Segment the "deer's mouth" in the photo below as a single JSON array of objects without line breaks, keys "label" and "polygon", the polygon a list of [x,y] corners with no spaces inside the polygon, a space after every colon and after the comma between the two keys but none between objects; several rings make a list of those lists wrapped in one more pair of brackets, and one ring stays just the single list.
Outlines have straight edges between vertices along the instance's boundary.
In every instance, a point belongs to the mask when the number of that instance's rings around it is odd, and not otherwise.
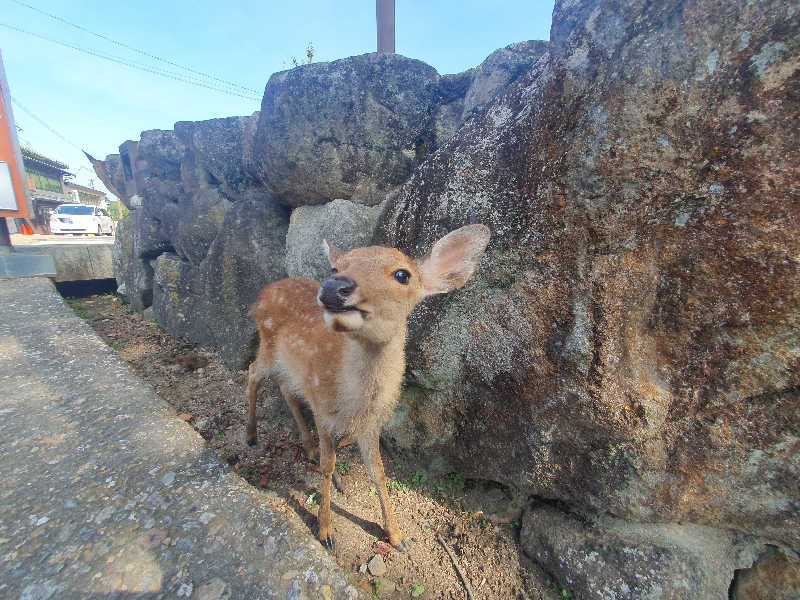
[{"label": "deer's mouth", "polygon": [[363,316],[367,316],[368,312],[355,306],[331,307],[323,305],[324,310],[330,313],[337,313],[358,312]]},{"label": "deer's mouth", "polygon": [[353,306],[329,307],[323,306],[324,310],[323,315],[323,319],[325,323],[331,330],[344,333],[357,331],[363,327],[368,318],[368,312]]}]

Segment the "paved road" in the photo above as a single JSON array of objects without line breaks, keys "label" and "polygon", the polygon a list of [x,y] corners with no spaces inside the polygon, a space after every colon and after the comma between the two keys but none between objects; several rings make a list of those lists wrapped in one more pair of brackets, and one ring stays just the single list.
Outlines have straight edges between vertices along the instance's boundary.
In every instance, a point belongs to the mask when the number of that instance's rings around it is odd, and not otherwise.
[{"label": "paved road", "polygon": [[38,245],[61,244],[113,244],[115,236],[60,235],[44,235],[38,234],[30,235],[12,234],[10,237],[12,246],[25,246]]},{"label": "paved road", "polygon": [[202,600],[279,598],[283,600],[357,598],[359,593],[332,559],[310,535],[293,529],[264,501],[264,496],[232,472],[189,425],[182,422],[65,304],[47,278],[0,280],[0,482],[0,598],[15,600],[63,600],[97,598],[188,598]]}]

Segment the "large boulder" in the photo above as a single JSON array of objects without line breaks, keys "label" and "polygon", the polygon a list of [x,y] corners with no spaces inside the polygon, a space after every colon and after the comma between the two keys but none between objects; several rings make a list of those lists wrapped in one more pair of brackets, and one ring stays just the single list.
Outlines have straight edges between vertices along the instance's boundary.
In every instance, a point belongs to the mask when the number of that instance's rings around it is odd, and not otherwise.
[{"label": "large boulder", "polygon": [[266,87],[253,150],[255,170],[280,202],[293,206],[321,204],[340,198],[368,205],[380,204],[388,191],[406,181],[416,164],[433,140],[433,112],[436,102],[439,76],[433,68],[423,62],[392,54],[368,54],[326,63],[317,63],[273,74]]},{"label": "large boulder", "polygon": [[796,553],[771,547],[749,568],[741,570],[737,573],[730,591],[730,600],[796,600],[800,595],[800,560]]},{"label": "large boulder", "polygon": [[287,227],[285,211],[263,198],[254,197],[236,202],[226,214],[221,232],[212,243],[205,258],[197,265],[173,253],[162,253],[154,263],[153,307],[155,320],[174,336],[186,338],[216,348],[227,365],[233,368],[244,368],[255,351],[257,336],[256,328],[249,316],[249,306],[266,283],[284,277],[283,246]]},{"label": "large boulder", "polygon": [[329,276],[331,267],[322,247],[322,240],[326,240],[332,244],[344,250],[369,245],[373,235],[382,206],[369,207],[346,200],[339,199],[320,206],[301,206],[292,211],[286,238],[286,273],[292,277],[302,277],[322,281]]},{"label": "large boulder", "polygon": [[368,54],[325,63],[313,64],[274,74],[266,86],[253,147],[253,171],[279,201],[290,206],[317,205],[341,198],[371,206],[384,202],[385,196],[407,180],[420,161],[451,137],[467,117],[503,90],[544,53],[546,42],[521,42],[495,52],[480,67],[461,74],[441,77],[427,64],[395,54]]},{"label": "large boulder", "polygon": [[159,223],[143,211],[134,210],[120,220],[116,228],[114,244],[112,251],[112,267],[119,291],[135,309],[140,312],[152,305],[153,289],[153,270],[152,261],[162,253],[172,249],[171,244],[160,235]]},{"label": "large boulder", "polygon": [[694,525],[632,523],[606,516],[574,514],[549,504],[540,504],[525,512],[520,535],[520,543],[525,552],[556,577],[574,597],[589,600],[623,599],[650,600],[728,600],[729,588],[737,570],[751,567],[764,546],[747,535]]},{"label": "large boulder", "polygon": [[558,0],[555,7],[549,54],[468,122],[415,173],[387,209],[375,240],[420,256],[445,232],[473,221],[490,225],[494,236],[479,270],[464,290],[425,302],[412,316],[408,353],[408,387],[386,437],[391,446],[425,453],[430,461],[468,476],[503,482],[530,494],[635,521],[689,523],[736,530],[800,547],[800,331],[799,140],[800,109],[798,80],[800,13],[779,2],[664,1]]}]

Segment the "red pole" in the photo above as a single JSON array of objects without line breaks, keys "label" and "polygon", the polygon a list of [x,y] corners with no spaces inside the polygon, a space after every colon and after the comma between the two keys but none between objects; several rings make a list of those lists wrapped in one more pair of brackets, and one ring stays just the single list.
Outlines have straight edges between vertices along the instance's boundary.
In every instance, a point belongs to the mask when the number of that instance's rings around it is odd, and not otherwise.
[{"label": "red pole", "polygon": [[377,53],[395,53],[395,0],[376,0],[377,43]]}]

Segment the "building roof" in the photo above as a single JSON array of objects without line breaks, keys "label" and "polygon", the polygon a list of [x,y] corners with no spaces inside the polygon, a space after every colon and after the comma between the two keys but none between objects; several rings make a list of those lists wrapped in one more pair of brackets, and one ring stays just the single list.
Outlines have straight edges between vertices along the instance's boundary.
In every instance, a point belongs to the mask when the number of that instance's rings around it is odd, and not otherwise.
[{"label": "building roof", "polygon": [[70,181],[64,182],[64,187],[69,189],[73,189],[95,195],[100,196],[104,196],[106,195],[103,191],[88,187],[83,186]]},{"label": "building roof", "polygon": [[57,170],[65,174],[68,173],[68,165],[56,160],[45,156],[29,148],[24,147],[20,149],[23,158],[23,162],[31,162],[47,168]]}]

